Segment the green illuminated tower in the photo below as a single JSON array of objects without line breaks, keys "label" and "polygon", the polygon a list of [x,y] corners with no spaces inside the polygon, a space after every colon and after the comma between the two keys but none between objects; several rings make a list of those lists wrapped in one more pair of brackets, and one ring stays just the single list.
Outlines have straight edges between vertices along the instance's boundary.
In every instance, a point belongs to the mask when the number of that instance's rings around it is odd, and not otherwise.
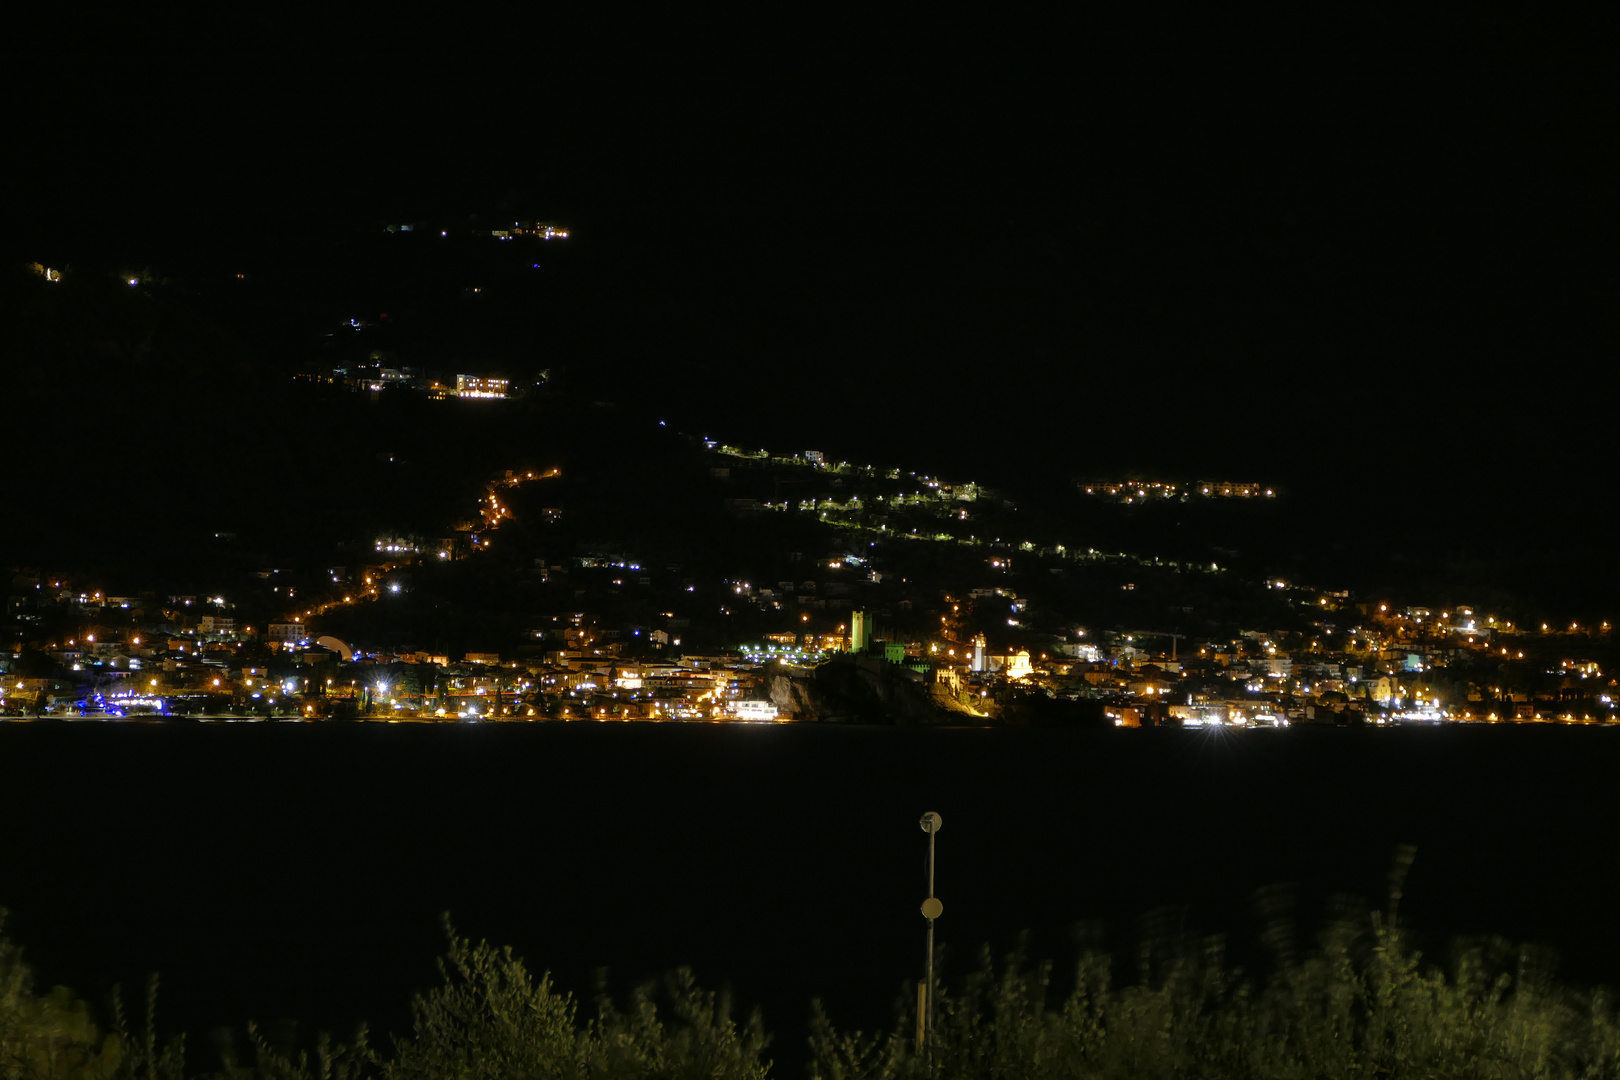
[{"label": "green illuminated tower", "polygon": [[851,617],[851,651],[857,653],[864,652],[868,646],[871,634],[871,627],[869,614],[863,611],[854,611]]}]

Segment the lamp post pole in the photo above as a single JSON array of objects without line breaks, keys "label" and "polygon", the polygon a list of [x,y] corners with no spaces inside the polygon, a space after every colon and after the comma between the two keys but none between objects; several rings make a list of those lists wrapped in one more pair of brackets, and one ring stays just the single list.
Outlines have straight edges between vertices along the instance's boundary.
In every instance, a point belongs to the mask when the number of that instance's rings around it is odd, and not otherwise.
[{"label": "lamp post pole", "polygon": [[934,1040],[934,1008],[935,990],[934,967],[934,922],[942,914],[943,906],[935,895],[935,836],[942,826],[942,817],[936,812],[926,812],[918,822],[929,839],[927,862],[928,889],[926,898],[921,906],[921,912],[927,923],[925,981],[919,991],[919,1051],[930,1065]]}]

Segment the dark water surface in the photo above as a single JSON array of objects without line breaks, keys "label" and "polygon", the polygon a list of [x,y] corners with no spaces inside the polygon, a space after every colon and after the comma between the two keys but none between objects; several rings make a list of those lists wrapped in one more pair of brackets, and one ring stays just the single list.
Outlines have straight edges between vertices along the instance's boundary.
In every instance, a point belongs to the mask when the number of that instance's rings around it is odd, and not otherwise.
[{"label": "dark water surface", "polygon": [[405,1027],[409,993],[432,982],[443,910],[468,934],[507,944],[587,998],[600,965],[618,990],[675,965],[691,964],[705,986],[731,985],[740,1004],[762,1006],[779,1061],[800,1058],[809,998],[821,995],[838,1021],[886,1025],[902,983],[921,967],[924,838],[915,821],[925,809],[944,815],[939,851],[940,936],[961,964],[985,941],[1001,949],[1029,929],[1034,953],[1068,963],[1076,923],[1102,921],[1113,944],[1128,945],[1149,910],[1185,906],[1190,927],[1252,941],[1256,889],[1294,882],[1303,925],[1345,892],[1380,904],[1393,844],[1418,845],[1402,911],[1439,957],[1449,936],[1489,932],[1556,946],[1569,979],[1620,983],[1620,929],[1613,914],[1614,778],[1620,768],[1620,731],[1540,727],[1225,732],[940,730],[590,724],[463,727],[0,723],[0,904],[42,976],[98,998],[115,979],[129,986],[161,970],[163,1020],[205,1042],[211,1028],[285,1017],[343,1032],[362,1017],[387,1031]]}]

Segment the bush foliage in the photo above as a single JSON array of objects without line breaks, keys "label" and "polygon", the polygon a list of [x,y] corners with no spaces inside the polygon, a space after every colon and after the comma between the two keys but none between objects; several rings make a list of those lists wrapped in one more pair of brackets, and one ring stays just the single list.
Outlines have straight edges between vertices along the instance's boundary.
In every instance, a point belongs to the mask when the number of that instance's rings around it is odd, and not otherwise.
[{"label": "bush foliage", "polygon": [[[1447,965],[1426,964],[1396,920],[1397,881],[1388,910],[1330,924],[1309,949],[1295,951],[1277,934],[1265,977],[1252,977],[1230,961],[1220,938],[1157,937],[1142,944],[1131,981],[1115,982],[1113,958],[1096,951],[1080,956],[1070,990],[1053,992],[1051,964],[1031,964],[1019,952],[998,963],[985,951],[975,971],[938,994],[932,1045],[920,1048],[907,1008],[892,1032],[839,1031],[814,1002],[809,1071],[813,1080],[1172,1078],[1578,1078],[1620,1077],[1620,1018],[1608,994],[1558,984],[1535,953],[1491,939],[1456,948]],[[384,1049],[372,1047],[363,1029],[347,1044],[323,1038],[310,1050],[294,1054],[274,1047],[250,1024],[243,1058],[227,1048],[215,1073],[189,1068],[183,1039],[159,1043],[152,983],[140,1032],[132,1033],[116,996],[104,1031],[84,1003],[62,987],[38,994],[17,949],[0,938],[0,1080],[574,1080],[642,1077],[675,1080],[754,1080],[773,1074],[758,1014],[737,1024],[727,996],[702,990],[685,969],[635,991],[623,1009],[602,994],[588,1016],[544,974],[536,978],[513,952],[456,935],[447,922],[448,948],[439,963],[441,984],[412,1001],[413,1030]]]}]

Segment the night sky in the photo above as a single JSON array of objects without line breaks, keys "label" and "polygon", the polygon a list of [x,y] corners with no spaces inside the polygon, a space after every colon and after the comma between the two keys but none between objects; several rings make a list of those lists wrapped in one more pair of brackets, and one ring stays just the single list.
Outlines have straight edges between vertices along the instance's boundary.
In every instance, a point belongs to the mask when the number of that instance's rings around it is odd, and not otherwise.
[{"label": "night sky", "polygon": [[59,37],[16,49],[17,84],[42,88],[13,99],[13,257],[221,268],[276,256],[318,268],[336,236],[411,217],[545,218],[575,230],[555,300],[532,325],[534,365],[568,367],[578,388],[666,405],[685,430],[993,479],[1154,469],[1184,475],[1239,474],[1343,499],[1510,520],[1528,513],[1563,530],[1592,528],[1591,472],[1606,455],[1614,294],[1612,68],[1583,47],[1580,30],[1483,16],[1469,24],[1419,26],[1372,7],[1337,23],[1279,25],[1232,20],[1085,28],[963,26],[895,39],[853,26],[839,48],[810,48],[791,34],[744,46],[718,34],[577,38],[521,24],[442,27],[126,26],[143,48],[91,49]]}]

